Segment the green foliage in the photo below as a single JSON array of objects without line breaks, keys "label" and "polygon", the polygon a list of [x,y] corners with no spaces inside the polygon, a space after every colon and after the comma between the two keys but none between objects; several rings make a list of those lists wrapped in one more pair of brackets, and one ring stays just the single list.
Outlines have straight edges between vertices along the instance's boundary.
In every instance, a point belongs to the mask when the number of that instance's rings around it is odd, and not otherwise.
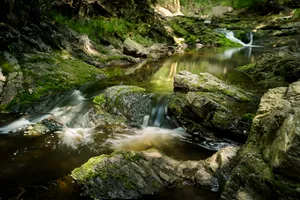
[{"label": "green foliage", "polygon": [[294,10],[293,13],[293,18],[295,19],[299,19],[300,17],[300,8],[298,8]]},{"label": "green foliage", "polygon": [[253,119],[255,116],[256,115],[251,113],[247,113],[242,116],[242,121],[248,122],[251,123]]},{"label": "green foliage", "polygon": [[155,43],[152,39],[148,37],[144,37],[138,34],[134,35],[133,35],[132,39],[138,43],[143,45],[146,46],[150,46],[154,44]]},{"label": "green foliage", "polygon": [[99,17],[90,19],[88,18],[84,18],[72,19],[65,17],[60,14],[53,12],[52,17],[57,23],[61,24],[66,25],[70,28],[82,34],[85,34],[95,41],[99,41],[99,38],[105,38],[110,39],[111,42],[116,40],[112,38],[123,40],[130,36],[134,40],[139,43],[143,45],[150,46],[155,42],[153,40],[143,35],[148,31],[143,25],[139,24],[139,26],[122,18],[109,18]]},{"label": "green foliage", "polygon": [[9,63],[6,62],[0,65],[0,66],[2,70],[3,74],[7,75],[12,72],[14,71],[13,65],[12,67]]},{"label": "green foliage", "polygon": [[231,5],[235,8],[244,8],[253,6],[257,4],[262,4],[266,2],[266,0],[233,0],[233,5]]}]

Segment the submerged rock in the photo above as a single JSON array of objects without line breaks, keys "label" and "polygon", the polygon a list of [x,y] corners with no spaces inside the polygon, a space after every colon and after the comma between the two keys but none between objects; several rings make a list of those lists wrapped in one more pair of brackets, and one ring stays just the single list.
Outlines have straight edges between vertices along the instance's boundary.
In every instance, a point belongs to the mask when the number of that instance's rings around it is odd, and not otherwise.
[{"label": "submerged rock", "polygon": [[222,195],[223,199],[290,199],[298,199],[300,194],[299,174],[300,164],[299,158],[300,152],[300,128],[300,123],[300,82],[296,82],[286,87],[282,87],[271,89],[262,97],[257,115],[253,120],[253,124],[251,130],[246,146],[239,153],[237,162],[226,184]]},{"label": "submerged rock", "polygon": [[227,136],[245,140],[247,136],[251,121],[245,119],[244,115],[247,113],[245,108],[242,108],[247,105],[253,107],[255,106],[249,101],[254,99],[252,95],[239,88],[229,85],[208,73],[193,74],[187,71],[183,71],[175,76],[174,83],[174,88],[182,88],[189,91],[187,94],[177,93],[173,94],[168,105],[168,113],[176,119],[179,123],[182,126],[188,130],[188,132],[194,132],[196,131],[209,136],[213,132],[217,132],[221,133],[223,137]]},{"label": "submerged rock", "polygon": [[86,163],[80,167],[73,170],[71,175],[79,184],[83,185],[84,190],[84,194],[96,199],[131,199],[138,198],[146,194],[152,194],[164,188],[178,186],[188,183],[195,186],[201,186],[213,190],[217,189],[218,183],[213,174],[219,169],[228,166],[230,160],[234,158],[238,149],[233,147],[227,147],[206,160],[194,161],[178,161],[171,158],[154,149],[140,152],[128,151],[120,150],[115,152],[110,155],[103,155],[92,158]]},{"label": "submerged rock", "polygon": [[93,102],[97,105],[96,108],[96,113],[103,113],[103,111],[122,118],[133,124],[142,125],[144,116],[149,115],[151,111],[151,103],[152,103],[150,94],[145,93],[145,89],[135,86],[114,86],[108,88],[101,94],[94,98]]}]

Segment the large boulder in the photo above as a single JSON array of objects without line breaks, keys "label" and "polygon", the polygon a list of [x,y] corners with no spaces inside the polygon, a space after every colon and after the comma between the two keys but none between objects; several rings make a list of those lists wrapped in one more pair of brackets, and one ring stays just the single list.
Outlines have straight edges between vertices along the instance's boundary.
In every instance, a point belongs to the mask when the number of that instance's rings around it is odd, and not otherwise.
[{"label": "large boulder", "polygon": [[300,82],[296,82],[286,87],[282,87],[271,89],[262,97],[256,117],[253,119],[253,123],[247,144],[240,152],[236,163],[223,191],[222,195],[223,199],[298,199],[300,194],[300,179],[298,175],[300,172],[300,141],[300,100]]},{"label": "large boulder", "polygon": [[[250,115],[246,113],[253,111],[256,104],[250,101],[254,99],[252,95],[239,88],[229,85],[208,73],[193,74],[187,71],[182,71],[174,77],[174,87],[188,90],[187,94],[181,93],[174,93],[171,97],[168,106],[168,113],[178,121],[180,125],[184,127],[189,133],[196,132],[205,133],[208,137],[212,132],[221,133],[222,137],[228,137],[245,140],[248,134],[248,130],[250,126],[251,120],[248,119]],[[249,110],[243,108],[246,104]]]},{"label": "large boulder", "polygon": [[253,97],[252,95],[237,87],[226,84],[225,82],[221,80],[209,73],[203,72],[205,73],[194,74],[188,71],[184,70],[185,71],[180,71],[174,78],[174,89],[178,88],[183,89],[190,91],[211,92],[220,93],[238,101],[250,101]]},{"label": "large boulder", "polygon": [[229,12],[232,12],[233,8],[228,6],[215,6],[217,7],[213,7],[211,11],[210,15],[216,17],[220,17]]},{"label": "large boulder", "polygon": [[84,194],[96,199],[135,199],[147,194],[152,194],[164,188],[169,187],[179,186],[187,182],[191,185],[196,186],[201,186],[213,190],[218,188],[218,181],[212,176],[216,171],[228,166],[229,162],[234,158],[237,152],[238,148],[234,147],[227,147],[206,160],[194,161],[178,161],[171,158],[154,149],[140,152],[128,151],[120,150],[115,152],[110,155],[103,155],[92,158],[86,163],[80,167],[73,170],[71,175],[79,184],[83,185]]},{"label": "large boulder", "polygon": [[104,112],[110,113],[105,115],[109,117],[108,115],[113,115],[114,117],[118,116],[118,119],[124,119],[120,121],[126,121],[133,124],[140,125],[143,123],[143,120],[146,115],[150,115],[152,105],[151,96],[150,94],[145,93],[145,89],[135,86],[129,86],[123,85],[125,86],[115,86],[107,88],[103,93],[94,98],[93,102],[96,104],[95,114],[98,115]]},{"label": "large boulder", "polygon": [[123,52],[124,54],[136,57],[147,57],[147,56],[149,53],[149,51],[141,45],[138,43],[129,38],[128,38],[124,41],[123,46],[124,44],[124,48]]}]

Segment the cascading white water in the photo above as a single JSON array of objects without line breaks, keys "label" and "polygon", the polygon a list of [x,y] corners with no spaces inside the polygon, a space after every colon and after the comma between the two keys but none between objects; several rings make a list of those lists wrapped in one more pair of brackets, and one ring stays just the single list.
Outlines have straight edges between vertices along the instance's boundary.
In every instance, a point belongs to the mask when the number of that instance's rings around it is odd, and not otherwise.
[{"label": "cascading white water", "polygon": [[225,33],[225,37],[230,40],[236,43],[238,43],[244,46],[251,46],[253,42],[253,34],[254,33],[250,32],[250,42],[247,44],[238,39],[234,36],[234,32],[230,31],[229,31]]},{"label": "cascading white water", "polygon": [[7,133],[14,131],[18,129],[20,129],[28,125],[33,124],[35,123],[33,123],[26,118],[25,117],[21,117],[21,118],[5,126],[1,127],[0,128],[0,133],[6,134]]},{"label": "cascading white water", "polygon": [[156,127],[144,127],[141,129],[133,129],[127,134],[114,134],[114,137],[106,140],[105,145],[109,146],[113,149],[121,149],[140,150],[144,150],[148,148],[154,148],[152,147],[158,148],[166,146],[171,146],[173,142],[175,142],[177,137],[177,139],[181,139],[187,136],[187,134],[184,130],[180,128],[174,129],[167,129]]},{"label": "cascading white water", "polygon": [[219,33],[224,34],[226,38],[236,43],[240,44],[244,46],[252,46],[253,40],[253,33],[251,32],[250,31],[249,36],[250,42],[248,43],[247,44],[242,41],[234,36],[234,32],[226,29],[227,28],[218,28],[220,29],[215,29],[215,31]]},{"label": "cascading white water", "polygon": [[6,134],[12,132],[25,128],[29,125],[33,125],[44,120],[45,119],[51,117],[55,119],[55,121],[63,125],[63,129],[64,130],[57,132],[62,140],[62,143],[75,148],[79,143],[88,143],[91,139],[91,131],[93,128],[88,126],[87,122],[84,119],[85,110],[87,107],[86,99],[84,98],[82,94],[79,90],[75,90],[69,95],[60,102],[55,108],[50,111],[46,113],[42,113],[29,116],[25,116],[7,125],[0,128],[0,133]]}]

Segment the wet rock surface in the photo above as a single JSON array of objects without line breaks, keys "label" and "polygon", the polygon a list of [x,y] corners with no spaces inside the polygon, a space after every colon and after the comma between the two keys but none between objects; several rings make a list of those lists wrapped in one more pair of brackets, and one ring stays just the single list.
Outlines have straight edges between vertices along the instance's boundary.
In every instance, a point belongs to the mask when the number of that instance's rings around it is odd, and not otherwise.
[{"label": "wet rock surface", "polygon": [[275,87],[286,86],[290,83],[300,80],[300,70],[299,63],[300,65],[299,53],[288,51],[279,51],[281,52],[265,54],[260,57],[257,62],[244,66],[238,68],[238,70],[242,71],[248,74],[252,77],[257,81],[259,85],[266,89]]},{"label": "wet rock surface", "polygon": [[251,94],[246,92],[241,89],[234,86],[229,85],[224,82],[211,74],[206,72],[204,73],[194,74],[190,72],[186,71],[180,71],[174,78],[174,88],[177,89],[184,89],[190,91],[208,92],[212,92],[219,93],[223,95],[227,95],[229,97],[238,101],[249,101],[253,98]]},{"label": "wet rock surface", "polygon": [[233,147],[227,147],[206,160],[194,161],[178,161],[168,157],[155,149],[139,152],[119,150],[109,155],[103,155],[92,158],[86,163],[80,167],[73,170],[71,175],[77,182],[83,186],[84,194],[96,199],[127,199],[138,198],[144,195],[153,193],[168,187],[174,187],[189,183],[189,185],[200,186],[215,191],[218,187],[218,181],[212,176],[216,171],[228,165],[229,161],[233,159],[238,149]]},{"label": "wet rock surface", "polygon": [[96,112],[101,114],[103,111],[111,114],[119,118],[124,119],[120,121],[127,121],[133,124],[139,125],[143,125],[143,120],[146,115],[150,115],[152,105],[151,95],[146,93],[145,94],[145,89],[135,86],[114,86],[108,88],[101,94],[94,98],[93,102],[98,105],[96,108]]},{"label": "wet rock surface", "polygon": [[127,38],[124,42],[124,48],[123,52],[128,55],[130,55],[136,57],[147,57],[147,56],[149,53],[149,51],[141,45],[134,41],[129,38]]},{"label": "wet rock surface", "polygon": [[268,199],[272,198],[281,199],[297,199],[299,195],[299,177],[295,174],[299,174],[299,127],[299,108],[300,82],[295,82],[286,87],[282,87],[271,89],[262,97],[256,117],[253,119],[253,123],[247,143],[238,155],[236,164],[233,169],[222,194],[223,199],[230,199],[234,198],[245,199]]},{"label": "wet rock surface", "polygon": [[174,84],[175,88],[180,88],[189,91],[185,94],[181,93],[176,93],[171,96],[168,106],[168,113],[173,117],[189,132],[198,132],[198,131],[204,135],[212,136],[212,132],[221,132],[222,137],[234,136],[239,138],[245,140],[248,134],[248,130],[251,123],[245,119],[246,110],[241,109],[245,104],[240,102],[248,102],[252,99],[254,100],[253,96],[239,88],[229,85],[208,73],[193,74],[186,71],[182,71],[174,77]]}]

